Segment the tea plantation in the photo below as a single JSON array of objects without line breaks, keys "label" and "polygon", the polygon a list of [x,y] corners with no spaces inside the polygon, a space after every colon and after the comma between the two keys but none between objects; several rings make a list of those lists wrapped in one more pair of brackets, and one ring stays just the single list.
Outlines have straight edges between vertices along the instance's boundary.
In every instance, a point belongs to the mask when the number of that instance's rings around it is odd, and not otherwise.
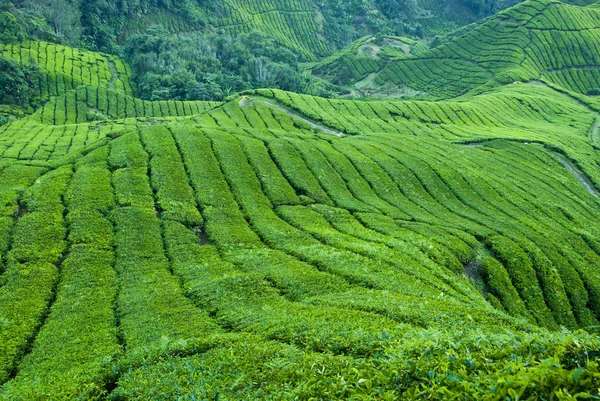
[{"label": "tea plantation", "polygon": [[[0,400],[426,400],[600,400],[600,101],[588,91],[600,85],[597,35],[600,31],[600,7],[530,0],[446,38],[439,46],[427,48],[421,41],[399,37],[365,38],[312,68],[332,74],[379,39],[388,61],[373,60],[374,81],[421,90],[428,99],[329,99],[271,89],[255,89],[231,96],[224,102],[138,99],[128,63],[115,56],[36,41],[0,45],[4,57],[39,66],[41,83],[32,114],[0,126]],[[299,47],[314,45],[290,35]],[[239,15],[249,18],[254,14],[240,7]],[[230,15],[232,29],[241,16]]]},{"label": "tea plantation", "polygon": [[324,60],[312,69],[313,73],[327,77],[339,84],[352,83],[359,88],[366,86],[376,92],[387,86],[393,86],[398,94],[408,90],[416,95],[434,99],[453,98],[470,92],[479,93],[498,86],[520,81],[542,81],[581,94],[600,92],[600,75],[598,54],[600,9],[594,4],[586,7],[579,7],[551,0],[528,1],[475,24],[465,27],[437,42],[430,42],[430,50],[424,51],[421,45],[399,54],[390,53],[385,39],[379,39],[378,54],[362,54],[353,50],[360,46],[360,41],[343,50],[330,60]]}]

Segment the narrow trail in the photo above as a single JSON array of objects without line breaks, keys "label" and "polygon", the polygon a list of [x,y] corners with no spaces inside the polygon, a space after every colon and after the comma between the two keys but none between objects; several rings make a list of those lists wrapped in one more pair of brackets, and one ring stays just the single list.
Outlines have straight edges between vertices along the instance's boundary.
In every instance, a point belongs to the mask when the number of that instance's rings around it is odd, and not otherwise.
[{"label": "narrow trail", "polygon": [[[600,193],[597,191],[593,182],[587,175],[579,170],[573,163],[560,153],[546,148],[550,155],[559,161],[585,188],[590,194],[596,198],[600,199]],[[484,147],[487,141],[480,142],[475,142],[462,144],[456,143],[465,147],[474,148]],[[596,132],[600,131],[600,116],[591,130]],[[511,141],[509,138],[502,138],[502,140]],[[538,143],[541,145],[545,147],[544,143]]]},{"label": "narrow trail", "polygon": [[253,100],[249,102],[244,102],[243,99],[240,103],[240,107],[249,107],[255,104],[263,104],[270,107],[274,108],[283,112],[290,116],[300,120],[307,124],[313,128],[317,129],[327,134],[334,135],[341,138],[345,135],[341,132],[328,128],[306,118],[296,113],[277,104],[268,101],[262,100]]},{"label": "narrow trail", "polygon": [[589,131],[589,138],[592,144],[595,145],[600,145],[600,115],[599,115],[596,120],[594,124],[592,126]]},{"label": "narrow trail", "polygon": [[[548,150],[550,154],[558,160],[586,189],[593,197],[600,199],[600,194],[596,189],[596,187],[591,179],[586,174],[582,172],[570,161],[562,154],[551,150]],[[600,114],[589,106],[579,99],[567,93],[560,91],[560,93],[571,99],[581,106],[585,108],[592,114],[596,116],[596,120],[589,129],[588,134],[589,139],[592,145],[600,146]],[[556,90],[544,82],[537,80],[533,80],[526,83],[530,84],[544,86],[556,91]],[[464,143],[463,146],[470,147],[476,147],[485,146],[485,141],[481,142]],[[505,138],[506,141],[511,139]]]},{"label": "narrow trail", "polygon": [[[553,156],[582,183],[588,192],[593,196],[600,199],[600,196],[593,182],[586,174],[582,172],[560,153],[552,151],[550,152]],[[560,92],[574,101],[581,106],[587,109],[591,113],[596,116],[596,120],[589,129],[588,134],[589,139],[592,145],[600,145],[600,116],[597,111],[592,108],[579,99],[567,93]],[[556,90],[543,82],[539,83],[546,86],[554,90]]]},{"label": "narrow trail", "polygon": [[108,65],[109,67],[109,71],[111,75],[111,77],[108,84],[108,88],[112,90],[116,90],[116,83],[120,76],[117,70],[115,63],[111,60],[107,58]]},{"label": "narrow trail", "polygon": [[536,80],[526,82],[530,84],[544,86],[553,90],[571,99],[581,106],[588,110],[592,114],[596,116],[596,120],[595,121],[590,128],[588,135],[590,140],[593,145],[600,145],[600,114],[595,110],[581,100],[574,96],[566,92],[561,91],[557,91],[556,89],[542,81]]},{"label": "narrow trail", "polygon": [[[569,172],[576,177],[579,182],[583,185],[590,194],[596,198],[600,199],[600,197],[594,186],[593,182],[585,175],[575,166],[571,162],[558,152],[550,151],[551,155],[557,159]],[[599,128],[596,126],[596,130]]]}]

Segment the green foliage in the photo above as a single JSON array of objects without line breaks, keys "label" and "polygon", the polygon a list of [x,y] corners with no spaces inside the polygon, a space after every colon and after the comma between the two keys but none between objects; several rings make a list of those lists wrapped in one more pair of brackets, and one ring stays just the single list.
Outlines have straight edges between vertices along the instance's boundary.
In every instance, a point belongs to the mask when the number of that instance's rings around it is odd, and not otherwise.
[{"label": "green foliage", "polygon": [[[487,91],[451,100],[342,100],[272,89],[255,89],[219,102],[138,99],[130,82],[132,71],[120,58],[37,41],[1,45],[5,59],[41,67],[40,86],[29,105],[46,103],[0,128],[0,399],[441,399],[579,399],[600,397],[598,320],[600,316],[600,222],[595,100],[582,94],[597,86],[593,53],[562,51],[563,45],[591,43],[595,11],[544,1],[530,1],[479,24],[473,25],[427,49],[424,42],[385,34],[364,38],[312,69],[321,73],[331,65],[354,80],[383,68],[390,80],[450,97],[482,84]],[[80,17],[99,30],[88,40],[109,45],[134,14],[137,20],[122,37],[145,31],[150,20],[171,21],[168,36],[151,29],[137,39],[146,64],[160,72],[155,96],[184,97],[210,67],[243,80],[241,88],[260,87],[249,72],[261,62],[293,66],[323,47],[305,31],[317,24],[311,2],[232,2],[224,4],[129,1],[116,2],[88,1]],[[367,24],[384,26],[411,3],[355,1],[340,3],[338,29],[353,25],[355,35]],[[538,83],[511,85],[514,80],[541,76],[570,90]],[[226,33],[189,33],[201,26],[222,23]],[[502,41],[495,54],[488,52],[485,39]],[[364,21],[350,22],[356,13],[364,13]],[[245,33],[262,24],[263,34]],[[22,19],[16,9],[1,8]]]},{"label": "green foliage", "polygon": [[28,65],[8,59],[0,55],[0,103],[21,105],[26,104],[38,89],[39,69],[34,65]]},{"label": "green foliage", "polygon": [[281,46],[278,42],[259,32],[253,32],[235,37],[223,34],[203,33],[172,35],[162,30],[149,29],[146,33],[131,36],[126,43],[125,52],[132,66],[141,96],[145,99],[154,100],[174,99],[179,100],[221,100],[232,93],[254,88],[274,87],[294,92],[301,91],[306,92],[312,84],[311,78],[299,74],[298,65],[298,56],[293,52]]},{"label": "green foliage", "polygon": [[27,0],[10,2],[5,0],[0,8],[6,16],[7,36],[12,41],[22,41],[25,31],[28,38],[63,43],[78,47],[118,54],[128,54],[136,73],[135,78],[145,99],[181,99],[208,100],[221,99],[236,91],[259,87],[276,87],[297,92],[325,95],[332,89],[313,77],[305,76],[298,71],[297,61],[316,61],[362,36],[376,34],[422,36],[429,32],[441,33],[507,6],[504,1],[499,0],[492,5],[463,7],[453,13],[448,12],[447,0],[367,0],[363,1],[313,0],[296,0],[283,4],[277,0],[216,2],[187,0],[182,2],[140,0],[120,1],[114,4],[101,0],[70,1],[66,0],[37,1]]},{"label": "green foliage", "polygon": [[[67,91],[76,89],[79,85],[94,85],[114,90],[118,90],[131,94],[133,90],[128,78],[129,74],[128,67],[121,59],[104,55],[46,42],[27,41],[14,44],[0,44],[0,56],[6,72],[3,76],[6,81],[6,87],[7,95],[13,96],[13,103],[18,102],[36,107],[56,96],[65,95]],[[73,113],[71,123],[85,122],[85,112],[79,103],[69,105],[69,114]],[[60,121],[65,113],[56,113],[52,109],[52,115],[58,115]],[[93,104],[91,96],[85,100]],[[76,107],[81,115],[76,115]],[[25,96],[18,91],[24,92]],[[80,92],[85,93],[85,89]]]},{"label": "green foliage", "polygon": [[[596,234],[594,197],[542,147],[498,140],[478,149],[449,143],[459,138],[505,137],[514,140],[532,138],[562,145],[585,163],[586,145],[580,134],[594,119],[577,103],[544,87],[530,86],[508,88],[464,102],[358,101],[324,99],[269,89],[186,116],[185,102],[137,102],[119,94],[102,108],[116,113],[157,107],[166,120],[125,118],[99,123],[48,125],[70,121],[69,98],[33,116],[7,125],[5,135],[22,139],[6,151],[30,163],[38,150],[19,143],[40,136],[56,144],[83,136],[96,144],[32,184],[42,170],[11,163],[2,173],[6,182],[4,231],[7,263],[0,292],[9,307],[24,311],[17,331],[13,312],[0,312],[7,330],[4,385],[0,397],[107,397],[117,399],[162,397],[173,391],[183,395],[237,399],[413,397],[495,399],[509,397],[557,397],[588,393],[596,396],[597,368],[591,359],[598,348],[596,336],[567,329],[597,324],[595,303],[597,275],[585,265],[599,260],[591,234],[585,242],[580,235],[582,222]],[[479,293],[463,275],[464,265],[479,259],[483,283]],[[71,96],[82,103],[106,91],[78,89]],[[338,138],[317,129],[320,124],[354,134]],[[12,226],[11,221],[18,204],[27,209]],[[20,198],[14,188],[28,188]]]},{"label": "green foliage", "polygon": [[202,218],[197,208],[192,189],[189,184],[187,176],[174,140],[168,130],[163,125],[142,130],[142,139],[150,156],[150,166],[152,170],[151,183],[156,194],[157,204],[161,212],[161,216],[165,219],[179,221],[189,226],[201,226]]},{"label": "green foliage", "polygon": [[0,316],[6,321],[0,332],[0,382],[6,382],[15,370],[17,363],[25,351],[36,330],[40,326],[53,294],[53,289],[58,279],[58,269],[56,265],[61,258],[66,248],[63,214],[64,208],[61,202],[61,195],[64,191],[72,170],[67,167],[51,172],[28,189],[25,197],[28,213],[15,224],[15,230],[12,242],[12,248],[6,258],[8,265],[3,277],[4,284],[0,289]]},{"label": "green foliage", "polygon": [[[354,84],[353,88],[366,94],[436,98],[451,98],[470,93],[481,93],[495,86],[534,80],[541,80],[583,94],[597,87],[600,78],[596,53],[589,46],[597,41],[596,25],[598,10],[543,0],[524,2],[481,21],[433,43],[430,50],[408,57],[401,57],[385,63],[358,56],[347,49],[328,62],[313,69],[319,76],[329,77],[337,83]],[[468,2],[474,9],[484,9],[486,13],[498,6],[492,2]],[[349,48],[360,46],[360,41]]]},{"label": "green foliage", "polygon": [[196,101],[146,101],[118,91],[96,86],[80,87],[50,101],[36,111],[32,120],[38,121],[43,124],[56,125],[117,120],[125,118],[146,117],[175,117],[192,116],[211,109],[219,104],[218,102]]},{"label": "green foliage", "polygon": [[10,13],[5,11],[6,12],[0,12],[0,42],[8,43],[20,41],[24,39],[24,34],[22,28],[17,21],[14,15]]},{"label": "green foliage", "polygon": [[[123,1],[113,4],[97,0],[85,0],[72,5],[66,0],[37,3],[30,0],[24,0],[11,7],[22,13],[29,13],[45,19],[48,26],[56,36],[75,45],[82,43],[107,51],[114,51],[120,43],[118,39],[129,34],[142,31],[149,26],[161,25],[171,33],[197,31],[212,28],[221,29],[236,36],[254,30],[258,30],[309,60],[327,54],[333,46],[344,46],[356,37],[379,32],[422,34],[428,29],[446,31],[458,20],[463,23],[507,5],[502,1],[494,2],[494,7],[490,6],[485,9],[472,5],[473,10],[463,6],[453,14],[447,12],[448,3],[444,1],[408,1],[386,0],[350,1],[327,0],[320,2],[309,0],[298,0],[282,4],[274,0],[260,1],[234,2],[203,1],[199,3],[191,0],[177,2],[141,0]],[[420,16],[418,9],[428,10],[432,16]],[[433,15],[440,20],[433,22]]]},{"label": "green foliage", "polygon": [[503,265],[495,259],[491,257],[486,257],[482,262],[482,266],[485,276],[486,283],[489,287],[492,293],[502,304],[505,310],[516,316],[522,316],[531,319],[531,317],[519,295],[512,284],[510,277]]}]

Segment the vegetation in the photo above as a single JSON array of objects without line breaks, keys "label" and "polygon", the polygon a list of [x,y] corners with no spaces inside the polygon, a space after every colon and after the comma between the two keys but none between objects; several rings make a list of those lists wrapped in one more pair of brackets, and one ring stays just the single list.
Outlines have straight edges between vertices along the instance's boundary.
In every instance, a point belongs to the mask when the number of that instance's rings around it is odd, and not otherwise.
[{"label": "vegetation", "polygon": [[[332,45],[346,45],[358,35],[363,36],[369,32],[387,31],[394,34],[405,34],[419,31],[423,33],[428,29],[447,29],[457,23],[471,21],[478,17],[489,15],[516,3],[509,1],[464,1],[454,4],[455,12],[447,10],[449,2],[443,1],[386,0],[348,1],[327,0],[322,2],[307,0],[296,0],[281,4],[273,0],[251,1],[243,2],[235,0],[230,2],[210,1],[198,2],[187,0],[182,2],[141,0],[126,0],[113,4],[96,0],[81,0],[72,4],[66,0],[39,1],[27,0],[16,2],[4,0],[1,7],[19,17],[21,23],[38,18],[44,18],[51,33],[77,46],[86,41],[100,49],[107,51],[119,45],[123,34],[139,33],[153,25],[159,25],[174,33],[200,31],[210,28],[218,28],[233,36],[259,30],[289,48],[297,50],[308,59],[327,53]],[[315,19],[312,15],[315,11],[323,17]],[[35,33],[30,27],[27,32]]]},{"label": "vegetation", "polygon": [[[0,74],[7,118],[0,120],[0,400],[309,399],[560,400],[600,398],[600,271],[600,104],[596,95],[598,7],[530,0],[435,41],[396,36],[400,31],[365,36],[334,55],[326,38],[315,41],[312,2],[278,2],[177,2],[122,1],[113,11],[105,2],[81,2],[56,20],[55,35],[109,47],[125,29],[125,58],[34,39],[37,17],[61,9],[58,3],[24,1],[20,8],[1,1],[9,30],[21,34],[0,41]],[[425,3],[374,1],[379,14],[352,25],[351,37],[373,22],[388,20],[405,9],[420,9]],[[383,96],[375,85],[427,98],[366,100],[316,96],[307,93],[329,94],[334,85],[353,91],[349,95]],[[327,1],[320,13],[339,31],[360,6],[367,14],[373,4],[346,2],[334,11]],[[302,60],[330,53],[307,66],[313,77],[298,73]],[[148,21],[161,17],[172,27],[145,29]],[[485,15],[501,3],[468,4]],[[80,32],[68,19],[85,22]],[[221,20],[224,33],[210,31]],[[365,75],[374,86],[365,90]]]},{"label": "vegetation", "polygon": [[[417,52],[411,56],[388,57],[365,61],[365,57],[344,51],[337,57],[313,70],[317,75],[332,77],[335,82],[358,83],[352,88],[376,92],[392,85],[395,89],[395,98],[409,95],[436,99],[441,98],[451,98],[468,93],[480,93],[492,87],[525,81],[543,81],[583,95],[599,86],[597,51],[592,44],[597,42],[597,21],[599,17],[598,8],[578,7],[550,0],[525,2],[448,36],[445,40],[432,42],[430,50]],[[344,68],[340,68],[339,59],[344,60]],[[349,74],[353,80],[348,81]]]},{"label": "vegetation", "polygon": [[10,13],[5,11],[5,12],[0,13],[0,41],[5,42],[16,42],[20,41],[24,39],[24,34],[21,26],[17,21],[14,15]]},{"label": "vegetation", "polygon": [[368,0],[337,1],[295,0],[283,3],[277,0],[227,1],[177,1],[123,0],[115,3],[102,0],[1,0],[0,5],[0,42],[8,43],[28,40],[43,40],[125,56],[136,73],[131,77],[136,81],[143,99],[218,100],[241,90],[260,87],[270,87],[322,96],[330,95],[331,88],[316,78],[302,74],[297,62],[313,62],[363,36],[380,32],[388,35],[419,36],[449,33],[455,28],[511,5],[513,0],[476,1],[462,0],[457,3],[446,0]]},{"label": "vegetation", "polygon": [[[22,102],[34,107],[38,107],[52,98],[83,85],[96,85],[124,92],[132,95],[133,91],[129,78],[131,72],[129,66],[119,58],[103,54],[76,49],[69,47],[46,42],[39,42],[27,41],[18,43],[8,44],[0,43],[1,60],[6,66],[6,72],[2,75],[18,83],[17,88],[28,88],[27,95]],[[10,95],[14,96],[13,89]]]},{"label": "vegetation", "polygon": [[28,102],[32,95],[37,92],[38,78],[38,70],[36,64],[28,65],[10,60],[0,55],[0,103],[7,104],[13,104],[22,105]]},{"label": "vegetation", "polygon": [[316,79],[300,74],[298,64],[298,55],[286,48],[279,46],[277,42],[256,31],[234,37],[227,35],[205,34],[169,35],[165,30],[150,30],[145,34],[132,35],[127,41],[125,51],[135,73],[134,78],[138,84],[139,92],[142,98],[152,100],[174,99],[179,100],[222,100],[227,96],[247,89],[272,87],[295,92],[310,93],[316,95],[329,95],[326,85]]}]

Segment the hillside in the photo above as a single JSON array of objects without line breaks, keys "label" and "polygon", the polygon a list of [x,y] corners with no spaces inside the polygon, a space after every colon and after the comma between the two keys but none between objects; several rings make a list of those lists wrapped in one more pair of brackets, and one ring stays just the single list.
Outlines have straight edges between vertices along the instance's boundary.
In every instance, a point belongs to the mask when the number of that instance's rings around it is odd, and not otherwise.
[{"label": "hillside", "polygon": [[[354,83],[356,88],[367,94],[387,92],[394,96],[406,95],[433,98],[451,98],[473,91],[478,92],[517,81],[540,80],[583,94],[600,87],[598,51],[595,46],[598,41],[600,12],[597,7],[579,7],[548,0],[526,1],[478,24],[460,30],[432,49],[407,57],[372,57],[365,68],[365,57],[350,53],[344,56],[344,68],[340,68],[337,58],[312,70],[318,75],[323,71],[334,74],[333,80]],[[345,77],[336,76],[335,71],[341,71]]]},{"label": "hillside", "polygon": [[63,399],[67,398],[158,399],[171,396],[235,399],[263,397],[268,399],[425,397],[439,399],[466,392],[473,399],[495,399],[520,393],[525,397],[594,392],[599,378],[595,360],[600,344],[595,334],[568,331],[598,326],[600,277],[594,266],[600,262],[596,111],[592,100],[578,99],[541,84],[509,85],[472,98],[436,102],[331,100],[273,90],[253,91],[224,103],[137,100],[114,82],[128,82],[126,66],[114,81],[99,67],[97,75],[77,74],[63,83],[81,79],[85,84],[54,98],[34,114],[1,127],[2,270],[0,292],[0,399]]},{"label": "hillside", "polygon": [[295,0],[291,1],[269,0],[254,1],[220,0],[203,1],[137,0],[106,1],[102,0],[2,0],[0,4],[0,42],[15,43],[23,40],[54,42],[82,49],[101,51],[119,56],[131,66],[130,78],[138,96],[146,100],[197,100],[220,101],[230,95],[244,90],[268,87],[326,97],[332,96],[337,92],[332,85],[303,72],[300,63],[315,63],[363,36],[382,32],[388,35],[414,38],[450,33],[455,29],[511,5],[515,0]]},{"label": "hillside", "polygon": [[93,85],[112,90],[118,90],[129,95],[133,94],[133,89],[129,80],[131,73],[129,66],[118,57],[73,48],[46,42],[32,41],[15,43],[0,43],[0,55],[6,59],[21,65],[33,65],[40,70],[30,86],[30,93],[23,104],[7,104],[3,106],[7,108],[6,114],[20,113],[20,109],[29,114],[52,99],[76,88],[88,85]]},{"label": "hillside", "polygon": [[81,45],[80,40],[90,41],[100,49],[107,51],[124,42],[128,36],[146,31],[149,27],[158,26],[173,34],[188,34],[194,32],[216,29],[235,36],[253,31],[259,31],[279,41],[281,45],[298,52],[304,60],[312,60],[324,56],[358,38],[367,34],[385,31],[396,34],[433,34],[448,33],[461,26],[514,4],[511,0],[488,2],[480,1],[418,0],[414,1],[394,0],[351,0],[342,2],[335,0],[292,0],[288,1],[266,0],[242,1],[238,0],[180,1],[123,0],[113,3],[97,0],[7,1],[12,7],[0,6],[16,13],[29,31],[41,30],[38,22],[29,20],[33,16],[40,16],[49,22],[44,34],[66,39],[73,45]]},{"label": "hillside", "polygon": [[[591,92],[599,82],[596,37],[600,24],[596,5],[571,5],[545,0],[530,0],[434,41],[384,34],[368,36],[307,67],[337,85],[387,99],[327,98],[270,88],[245,90],[218,101],[140,99],[132,66],[118,56],[33,40],[0,43],[3,57],[36,69],[38,83],[26,104],[5,104],[15,114],[0,124],[0,400],[400,400],[567,400],[600,398],[600,369],[600,99]],[[306,14],[301,2],[231,2],[230,35],[244,37],[246,19],[257,23],[270,14],[265,30],[284,31],[280,17],[289,22]],[[314,44],[289,34],[296,51],[315,52]],[[166,1],[160,13],[140,16],[175,21]],[[185,31],[191,22],[179,18],[173,30]],[[316,31],[307,22],[306,35]],[[412,99],[392,99],[400,93]]]}]

